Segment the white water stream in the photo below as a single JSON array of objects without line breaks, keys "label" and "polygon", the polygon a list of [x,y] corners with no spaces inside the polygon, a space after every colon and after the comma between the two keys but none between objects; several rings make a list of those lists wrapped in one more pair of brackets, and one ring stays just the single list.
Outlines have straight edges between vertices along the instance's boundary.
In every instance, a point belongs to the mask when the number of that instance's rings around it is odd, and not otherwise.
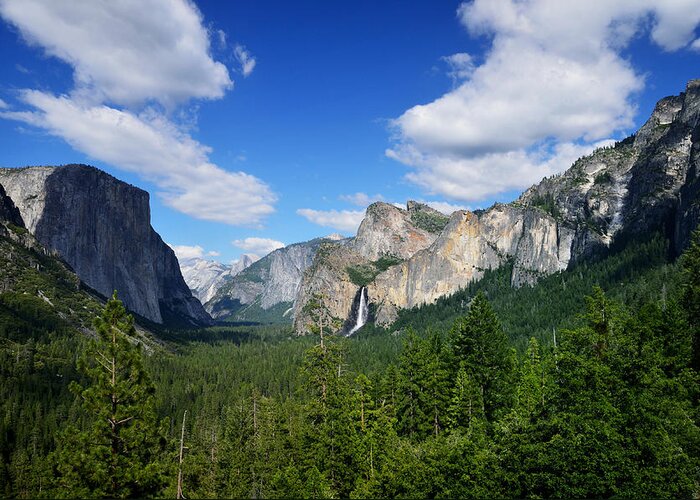
[{"label": "white water stream", "polygon": [[357,313],[356,322],[353,328],[348,332],[347,336],[351,335],[365,325],[367,321],[368,317],[367,296],[367,292],[365,287],[362,287],[360,291],[360,300]]}]

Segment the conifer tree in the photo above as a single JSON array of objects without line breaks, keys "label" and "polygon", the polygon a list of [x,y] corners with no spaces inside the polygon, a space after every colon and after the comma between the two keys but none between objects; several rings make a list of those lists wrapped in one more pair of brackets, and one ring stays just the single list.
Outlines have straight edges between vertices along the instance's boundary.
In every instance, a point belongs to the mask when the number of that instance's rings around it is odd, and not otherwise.
[{"label": "conifer tree", "polygon": [[453,373],[456,375],[460,368],[464,369],[469,377],[473,380],[481,394],[483,402],[483,412],[490,422],[499,410],[508,406],[512,395],[511,383],[513,376],[515,355],[509,345],[509,341],[502,328],[499,320],[485,296],[480,291],[473,299],[467,316],[456,321],[450,334],[452,354]]},{"label": "conifer tree", "polygon": [[683,286],[682,304],[685,309],[693,338],[693,353],[692,366],[696,371],[700,371],[700,226],[692,233],[690,246],[684,253],[682,258]]},{"label": "conifer tree", "polygon": [[56,495],[79,497],[105,496],[119,498],[149,496],[160,491],[164,483],[163,469],[159,460],[166,444],[162,431],[157,422],[153,404],[154,387],[142,365],[140,348],[135,345],[135,331],[133,320],[115,294],[107,303],[101,316],[95,319],[94,324],[98,338],[92,342],[78,362],[78,367],[89,383],[85,387],[73,381],[70,389],[81,399],[88,423],[87,429],[81,432],[71,426],[63,433],[54,456],[57,478]]}]

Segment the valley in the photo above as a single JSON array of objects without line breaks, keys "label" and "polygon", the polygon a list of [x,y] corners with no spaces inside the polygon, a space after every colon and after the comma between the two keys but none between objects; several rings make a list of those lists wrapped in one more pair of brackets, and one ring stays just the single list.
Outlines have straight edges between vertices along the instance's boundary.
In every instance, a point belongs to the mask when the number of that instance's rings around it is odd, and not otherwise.
[{"label": "valley", "polygon": [[[543,179],[511,203],[447,215],[413,200],[402,207],[381,201],[369,205],[355,237],[327,236],[285,246],[262,256],[248,254],[234,265],[203,259],[180,260],[151,226],[148,193],[86,165],[0,169],[0,379],[0,489],[5,497],[22,498],[86,495],[292,498],[471,497],[697,496],[700,441],[699,413],[700,253],[700,80],[692,80],[681,95],[662,99],[637,134],[581,158],[562,174]],[[108,412],[109,395],[123,382],[126,393],[143,394],[133,405],[140,415],[114,417],[126,434],[111,443],[87,404]],[[124,369],[136,374],[110,386],[104,360],[123,352]],[[111,469],[117,441],[152,436],[116,454],[123,462]],[[74,443],[93,443],[76,452]]]}]

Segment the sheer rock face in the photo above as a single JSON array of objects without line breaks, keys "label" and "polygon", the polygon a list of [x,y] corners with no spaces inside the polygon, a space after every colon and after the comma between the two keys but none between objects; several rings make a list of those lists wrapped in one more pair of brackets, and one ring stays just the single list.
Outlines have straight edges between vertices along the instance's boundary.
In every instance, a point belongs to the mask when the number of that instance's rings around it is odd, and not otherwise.
[{"label": "sheer rock face", "polygon": [[11,224],[21,228],[25,227],[24,223],[19,210],[15,205],[11,198],[5,192],[4,188],[0,183],[0,221]]},{"label": "sheer rock face", "polygon": [[348,275],[341,270],[362,258],[375,257],[389,248],[406,260],[377,275],[368,287],[368,300],[374,304],[376,323],[387,324],[394,320],[399,309],[436,301],[438,297],[453,293],[473,280],[479,279],[486,269],[497,267],[512,258],[514,269],[511,281],[513,286],[531,284],[541,277],[565,269],[571,264],[607,247],[615,240],[662,230],[674,243],[676,252],[680,253],[700,220],[700,80],[692,80],[682,94],[660,100],[651,116],[636,135],[609,147],[600,149],[574,163],[566,172],[543,180],[523,193],[517,201],[507,205],[497,204],[483,212],[455,212],[443,230],[426,246],[393,248],[390,243],[406,241],[411,229],[397,222],[390,208],[368,214],[358,232],[356,247],[329,249],[322,262],[314,263],[314,272],[306,275],[297,302],[297,331],[302,334],[306,329],[304,316],[299,314],[314,291],[326,291],[329,312],[343,320],[348,315],[357,289],[347,285]]},{"label": "sheer rock face", "polygon": [[406,210],[387,203],[379,202],[370,205],[354,239],[337,243],[328,243],[319,251],[312,265],[304,275],[300,289],[295,302],[294,316],[297,331],[303,333],[308,329],[310,317],[303,307],[316,295],[320,295],[327,310],[337,323],[342,324],[349,314],[359,286],[351,280],[348,269],[369,266],[383,257],[391,257],[400,261],[410,258],[417,252],[430,246],[436,239],[440,231],[448,221],[448,217],[423,204],[409,201]]},{"label": "sheer rock face", "polygon": [[294,301],[298,293],[304,271],[312,264],[314,256],[321,243],[328,240],[323,238],[319,238],[306,242],[294,244],[276,250],[254,263],[234,276],[228,276],[205,306],[214,318],[225,318],[235,313],[235,309],[244,305],[255,304],[259,305],[262,309],[267,310],[280,303]]},{"label": "sheer rock face", "polygon": [[387,324],[395,319],[397,310],[435,301],[439,297],[452,293],[465,286],[468,282],[482,277],[485,270],[498,268],[509,259],[514,259],[513,286],[519,286],[534,282],[537,278],[566,268],[570,259],[573,232],[564,226],[560,226],[554,218],[536,209],[506,205],[497,205],[480,215],[466,211],[458,211],[452,215],[449,223],[431,246],[417,253],[411,258],[379,275],[368,289],[369,300],[377,305],[376,321],[380,324]]},{"label": "sheer rock face", "polygon": [[430,245],[437,237],[436,232],[431,232],[414,221],[422,216],[435,218],[447,222],[447,217],[425,205],[410,201],[405,210],[390,204],[379,202],[370,205],[354,239],[351,246],[358,254],[371,261],[387,255],[405,259],[410,257],[418,251]]},{"label": "sheer rock face", "polygon": [[234,264],[230,265],[223,264],[219,262],[198,258],[180,259],[180,267],[184,280],[190,288],[194,296],[199,299],[202,304],[204,304],[213,298],[220,287],[231,277],[236,275],[251,265],[260,258],[256,255],[252,254],[243,254]]},{"label": "sheer rock face", "polygon": [[18,207],[27,228],[42,245],[58,253],[73,269],[83,282],[104,296],[109,296],[117,289],[120,298],[131,311],[157,323],[176,321],[198,325],[209,324],[212,320],[192,294],[183,279],[173,250],[166,245],[150,225],[149,195],[144,191],[118,180],[96,168],[83,165],[71,165],[60,167],[32,167],[17,169],[0,169],[0,181]]},{"label": "sheer rock face", "polygon": [[296,298],[294,309],[294,319],[295,327],[299,333],[305,333],[311,322],[310,316],[304,308],[308,302],[317,296],[321,298],[324,306],[339,328],[350,313],[353,301],[359,287],[350,280],[347,269],[354,266],[359,266],[367,263],[367,259],[361,255],[352,247],[351,241],[344,244],[325,243],[319,249],[312,264],[304,273],[300,288]]}]

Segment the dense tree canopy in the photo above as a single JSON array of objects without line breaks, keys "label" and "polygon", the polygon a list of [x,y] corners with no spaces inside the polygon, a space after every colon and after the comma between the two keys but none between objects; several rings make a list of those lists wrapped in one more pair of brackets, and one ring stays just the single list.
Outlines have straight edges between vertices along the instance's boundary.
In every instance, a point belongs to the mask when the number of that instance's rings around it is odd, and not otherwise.
[{"label": "dense tree canopy", "polygon": [[[395,328],[387,332],[367,326],[349,340],[328,335],[331,322],[319,309],[310,314],[312,336],[297,338],[280,326],[234,326],[162,335],[170,340],[147,357],[140,347],[132,320],[114,297],[94,324],[99,339],[89,341],[73,332],[40,303],[0,293],[0,318],[5,326],[0,346],[3,399],[0,403],[0,489],[6,497],[63,496],[176,496],[177,460],[183,414],[186,409],[181,488],[185,497],[325,498],[428,497],[696,497],[700,491],[697,473],[700,463],[700,382],[697,370],[700,287],[700,236],[695,235],[691,247],[678,263],[663,261],[667,246],[657,239],[546,279],[534,287],[511,291],[503,270],[494,271],[453,298],[403,314]],[[40,310],[40,322],[33,323],[24,310]]]}]

